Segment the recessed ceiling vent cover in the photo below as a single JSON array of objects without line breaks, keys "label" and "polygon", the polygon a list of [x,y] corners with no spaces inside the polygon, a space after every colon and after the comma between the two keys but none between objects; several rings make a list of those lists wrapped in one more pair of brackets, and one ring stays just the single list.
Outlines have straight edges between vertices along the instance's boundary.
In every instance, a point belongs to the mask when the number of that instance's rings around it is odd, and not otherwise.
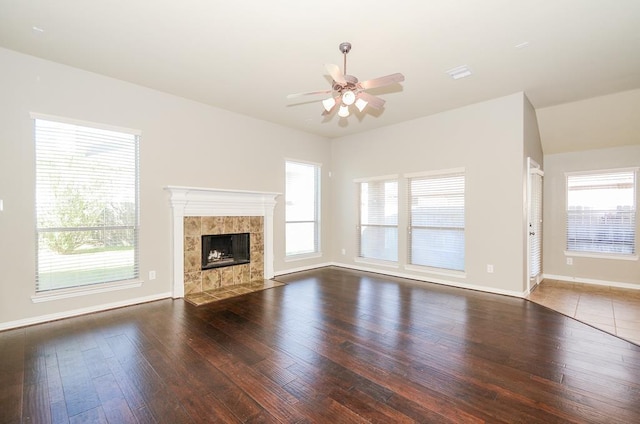
[{"label": "recessed ceiling vent cover", "polygon": [[472,73],[471,69],[466,65],[463,65],[456,67],[445,72],[450,75],[450,77],[454,79],[455,80],[470,76]]}]

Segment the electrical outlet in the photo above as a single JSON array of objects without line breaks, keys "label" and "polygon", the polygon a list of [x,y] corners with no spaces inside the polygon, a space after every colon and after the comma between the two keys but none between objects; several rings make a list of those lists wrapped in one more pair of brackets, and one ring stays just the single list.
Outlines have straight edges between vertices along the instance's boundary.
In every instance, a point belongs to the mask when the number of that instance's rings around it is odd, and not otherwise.
[{"label": "electrical outlet", "polygon": [[487,269],[487,273],[493,273],[494,271],[494,266],[491,264],[487,264],[486,269]]},{"label": "electrical outlet", "polygon": [[566,259],[566,264],[569,265],[573,265],[573,258],[569,257],[567,258]]},{"label": "electrical outlet", "polygon": [[344,248],[341,249],[341,254],[344,255],[346,255],[346,249]]},{"label": "electrical outlet", "polygon": [[155,280],[156,278],[156,271],[149,271],[149,280]]}]

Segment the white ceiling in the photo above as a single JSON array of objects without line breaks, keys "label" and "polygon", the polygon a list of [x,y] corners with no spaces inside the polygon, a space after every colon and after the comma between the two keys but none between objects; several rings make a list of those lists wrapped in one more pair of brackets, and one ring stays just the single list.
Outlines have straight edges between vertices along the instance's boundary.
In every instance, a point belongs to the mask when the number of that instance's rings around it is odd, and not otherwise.
[{"label": "white ceiling", "polygon": [[[213,0],[0,0],[0,46],[181,96],[249,116],[328,137],[336,137],[405,121],[524,90],[535,109],[640,88],[640,0],[405,0],[387,1],[343,0],[339,1],[261,0],[227,1]],[[388,101],[381,113],[368,112],[346,118],[321,116],[323,95],[287,101],[286,94],[331,88],[323,64],[328,63],[343,64],[338,45],[347,40],[354,46],[348,56],[348,73],[365,80],[397,72],[405,74],[406,82],[372,92]],[[444,72],[459,65],[469,65],[474,75],[454,81]],[[528,47],[515,47],[527,41]]]}]

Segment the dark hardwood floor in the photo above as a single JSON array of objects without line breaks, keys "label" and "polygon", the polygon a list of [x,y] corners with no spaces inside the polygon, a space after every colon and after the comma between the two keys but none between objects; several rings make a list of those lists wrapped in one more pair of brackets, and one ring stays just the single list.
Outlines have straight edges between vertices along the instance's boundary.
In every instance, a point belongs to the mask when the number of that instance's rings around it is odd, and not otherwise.
[{"label": "dark hardwood floor", "polygon": [[179,300],[161,301],[7,331],[0,332],[0,423],[128,423],[257,422],[316,423],[404,422],[503,423],[640,423],[640,347],[526,300],[392,278],[336,268],[326,268],[277,278],[288,285],[196,307]]}]

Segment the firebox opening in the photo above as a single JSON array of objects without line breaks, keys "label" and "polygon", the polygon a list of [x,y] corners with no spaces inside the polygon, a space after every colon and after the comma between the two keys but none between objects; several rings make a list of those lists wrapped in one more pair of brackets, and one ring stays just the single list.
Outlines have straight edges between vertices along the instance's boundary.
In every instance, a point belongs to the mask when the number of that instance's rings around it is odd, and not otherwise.
[{"label": "firebox opening", "polygon": [[202,270],[249,263],[250,261],[250,233],[240,233],[238,234],[206,235],[201,235],[202,257]]}]

